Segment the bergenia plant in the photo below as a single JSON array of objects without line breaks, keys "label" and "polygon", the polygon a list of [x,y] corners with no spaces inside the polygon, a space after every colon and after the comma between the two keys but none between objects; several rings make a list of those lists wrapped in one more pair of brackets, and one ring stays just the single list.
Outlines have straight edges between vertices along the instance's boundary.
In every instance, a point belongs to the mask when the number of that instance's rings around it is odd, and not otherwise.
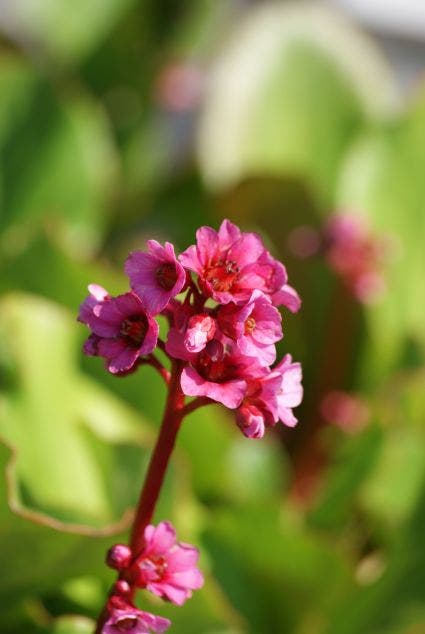
[{"label": "bergenia plant", "polygon": [[[169,521],[162,521],[156,526],[151,523],[169,460],[184,417],[198,408],[215,402],[235,411],[235,423],[247,438],[260,438],[279,421],[291,427],[298,423],[292,411],[302,400],[301,367],[288,354],[277,364],[275,344],[283,337],[280,305],[295,313],[300,307],[299,295],[287,283],[286,268],[271,255],[258,235],[242,231],[226,219],[217,231],[209,227],[199,228],[196,243],[176,258],[173,244],[149,240],[147,251],[131,253],[124,266],[132,289],[114,298],[99,285],[89,285],[90,294],[80,307],[79,319],[92,330],[83,348],[86,354],[104,357],[107,371],[120,376],[134,372],[141,364],[149,364],[159,372],[167,386],[167,395],[161,427],[141,492],[128,545],[117,544],[108,551],[106,561],[118,574],[98,623],[97,632],[102,634],[164,632],[171,624],[167,619],[142,611],[135,606],[135,592],[142,588],[180,607],[203,583],[203,577],[197,566],[199,553],[194,546],[178,541],[175,530]],[[161,314],[167,318],[169,327],[166,341],[159,340],[159,327],[155,317]],[[164,366],[154,352],[158,346],[169,359],[169,367]]]}]

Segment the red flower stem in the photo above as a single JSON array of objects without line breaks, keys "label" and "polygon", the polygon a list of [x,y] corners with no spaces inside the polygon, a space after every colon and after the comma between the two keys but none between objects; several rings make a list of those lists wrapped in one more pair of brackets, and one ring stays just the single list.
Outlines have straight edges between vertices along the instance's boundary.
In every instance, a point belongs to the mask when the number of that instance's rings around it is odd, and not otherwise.
[{"label": "red flower stem", "polygon": [[[142,490],[139,499],[131,532],[130,545],[134,559],[144,549],[144,529],[151,521],[160,492],[179,429],[183,418],[187,412],[187,406],[185,409],[185,397],[180,386],[180,379],[182,368],[182,362],[174,361],[172,365],[172,369],[168,384],[168,394],[160,431],[154,450],[152,454]],[[108,609],[106,604],[98,618],[95,634],[101,634],[103,626],[108,618]],[[130,597],[134,595],[136,588],[132,587]],[[114,592],[112,587],[110,595]]]},{"label": "red flower stem", "polygon": [[173,363],[167,399],[161,427],[154,450],[151,457],[148,469],[137,507],[130,538],[130,547],[135,558],[144,547],[144,529],[151,522],[169,461],[184,414],[184,404],[185,398],[180,386],[181,362]]},{"label": "red flower stem", "polygon": [[206,405],[215,403],[216,402],[207,397],[197,397],[192,401],[184,406],[182,413],[183,417],[185,417],[197,409]]},{"label": "red flower stem", "polygon": [[155,368],[160,375],[164,380],[167,385],[169,384],[171,376],[170,372],[169,372],[155,356],[155,355],[151,354],[145,361],[145,365],[150,365]]}]

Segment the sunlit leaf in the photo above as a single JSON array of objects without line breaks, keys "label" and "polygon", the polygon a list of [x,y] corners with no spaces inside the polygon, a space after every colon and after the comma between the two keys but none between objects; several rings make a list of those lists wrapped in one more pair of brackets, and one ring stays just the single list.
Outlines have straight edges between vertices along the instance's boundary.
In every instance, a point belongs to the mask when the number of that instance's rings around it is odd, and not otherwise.
[{"label": "sunlit leaf", "polygon": [[201,122],[199,138],[199,153],[202,169],[207,183],[215,188],[225,188],[252,174],[290,175],[306,179],[327,206],[331,200],[338,164],[348,144],[366,117],[389,112],[395,104],[394,87],[387,68],[379,53],[370,42],[334,14],[315,4],[291,5],[272,3],[252,10],[236,29],[212,70],[211,84]]},{"label": "sunlit leaf", "polygon": [[0,22],[0,28],[12,37],[16,37],[18,41],[23,39],[34,43],[43,54],[51,56],[55,62],[74,62],[85,56],[105,37],[115,24],[128,10],[135,0],[96,0],[88,3],[83,0],[79,0],[72,2],[68,0],[17,0],[4,6]]}]

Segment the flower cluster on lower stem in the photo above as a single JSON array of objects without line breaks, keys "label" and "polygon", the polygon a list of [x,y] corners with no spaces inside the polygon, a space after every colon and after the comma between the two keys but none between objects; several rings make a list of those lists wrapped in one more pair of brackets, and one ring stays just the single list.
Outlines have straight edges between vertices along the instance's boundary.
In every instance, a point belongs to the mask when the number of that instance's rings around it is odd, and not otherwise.
[{"label": "flower cluster on lower stem", "polygon": [[[297,422],[292,410],[302,401],[301,366],[288,354],[276,364],[276,344],[283,336],[280,306],[296,313],[302,304],[297,292],[289,285],[285,266],[273,257],[257,234],[243,231],[226,219],[217,231],[209,227],[201,227],[196,234],[196,242],[177,257],[172,244],[149,240],[147,250],[130,253],[125,265],[131,289],[115,298],[95,283],[89,286],[89,295],[81,305],[78,319],[92,330],[84,346],[85,354],[103,357],[108,371],[121,376],[135,371],[143,363],[149,364],[158,370],[168,385],[169,395],[177,388],[182,398],[196,397],[182,406],[181,415],[208,403],[217,402],[234,411],[237,426],[247,438],[260,438],[279,421],[292,428]],[[110,600],[103,632],[120,631],[163,631],[164,622],[137,611],[131,601],[135,588],[144,588],[181,606],[202,583],[202,576],[195,566],[199,554],[196,549],[186,544],[177,543],[174,530],[170,524],[162,522],[156,528],[139,522],[144,512],[137,512],[135,530],[144,532],[144,548],[142,553],[133,553],[121,545],[107,555],[109,564],[121,573]],[[164,461],[160,462],[160,473],[153,468],[148,471],[148,478],[156,478],[154,506],[175,436]],[[158,340],[158,314],[165,316],[170,324],[166,342]],[[153,354],[158,345],[171,360],[171,373]]]},{"label": "flower cluster on lower stem", "polygon": [[103,634],[109,634],[113,632],[130,631],[134,634],[145,631],[143,627],[150,626],[146,631],[161,632],[168,627],[169,621],[141,612],[133,605],[131,597],[135,589],[145,589],[162,598],[179,606],[192,596],[192,592],[202,587],[204,582],[203,575],[197,567],[199,551],[190,544],[178,542],[174,527],[168,522],[161,522],[157,526],[149,525],[144,528],[144,549],[133,557],[130,547],[118,543],[107,552],[106,564],[120,572],[120,580],[115,584],[107,606],[109,617],[102,630]]}]

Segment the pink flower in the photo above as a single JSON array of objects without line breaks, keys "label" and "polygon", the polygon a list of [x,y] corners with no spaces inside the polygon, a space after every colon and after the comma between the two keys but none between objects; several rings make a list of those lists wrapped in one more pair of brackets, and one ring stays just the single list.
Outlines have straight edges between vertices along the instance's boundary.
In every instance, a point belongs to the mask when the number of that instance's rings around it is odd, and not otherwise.
[{"label": "pink flower", "polygon": [[245,366],[256,362],[251,358],[243,357],[230,340],[222,342],[215,339],[208,343],[204,350],[193,359],[191,365],[187,365],[183,370],[181,377],[181,386],[184,393],[189,396],[204,396],[221,403],[232,410],[239,406],[246,392],[246,381],[244,377]]},{"label": "pink flower", "polygon": [[148,525],[144,533],[145,546],[134,566],[136,570],[136,585],[143,588],[178,605],[182,605],[186,600],[192,596],[192,591],[200,588],[203,584],[203,576],[196,566],[199,556],[199,551],[191,545],[177,542],[175,530],[169,522],[160,522],[158,526]]},{"label": "pink flower", "polygon": [[168,354],[175,358],[185,360],[193,360],[197,352],[202,351],[208,343],[215,335],[217,328],[215,319],[206,311],[199,314],[194,312],[194,308],[187,303],[181,304],[175,300],[170,306],[169,315],[173,324],[169,331],[166,346],[166,350]]},{"label": "pink flower", "polygon": [[247,301],[253,290],[258,289],[273,296],[273,302],[286,305],[292,310],[299,308],[299,298],[295,291],[286,284],[287,280],[286,270],[283,265],[272,258],[265,248],[260,237],[254,233],[243,232],[228,220],[224,220],[217,233],[213,228],[204,226],[197,231],[197,244],[190,247],[180,256],[181,263],[187,268],[197,273],[201,290],[207,297],[211,297],[220,304],[237,303]]},{"label": "pink flower", "polygon": [[254,370],[251,376],[247,378],[247,387],[246,394],[236,413],[236,422],[245,436],[252,438],[262,438],[266,428],[273,425],[279,420],[289,427],[295,426],[297,420],[293,414],[292,409],[301,403],[303,391],[301,384],[301,367],[299,363],[292,363],[291,355],[286,355],[280,363],[272,370],[263,367],[261,374]]},{"label": "pink flower", "polygon": [[241,405],[236,412],[236,421],[243,434],[247,437],[252,438],[263,438],[266,427],[274,425],[278,420],[278,414],[277,395],[281,385],[281,377],[279,373],[272,373],[268,368],[264,368],[261,374],[254,373],[253,376],[248,379],[246,395]]},{"label": "pink flower", "polygon": [[141,299],[148,313],[155,315],[161,312],[167,305],[171,299],[181,292],[186,282],[186,273],[183,267],[176,258],[173,245],[165,241],[165,247],[161,246],[156,240],[148,240],[148,252],[136,252],[130,253],[125,264],[125,271],[129,278],[132,289]]},{"label": "pink flower", "polygon": [[345,214],[332,216],[325,227],[325,254],[329,265],[340,277],[353,294],[360,302],[369,303],[380,297],[385,289],[385,283],[382,271],[383,265],[386,258],[386,239],[382,236],[376,237],[371,234],[367,226],[365,219],[360,216]]},{"label": "pink flower", "polygon": [[303,395],[303,389],[301,384],[302,376],[301,364],[297,362],[293,363],[291,355],[287,354],[281,361],[272,371],[272,375],[276,375],[280,377],[280,386],[276,394],[277,402],[277,411],[278,419],[286,425],[292,427],[296,425],[298,421],[293,414],[292,409],[301,403]]},{"label": "pink flower", "polygon": [[260,291],[254,290],[246,304],[242,305],[228,304],[220,308],[217,315],[219,325],[224,334],[236,341],[238,348],[244,355],[254,357],[263,365],[269,365],[275,361],[276,355],[275,343],[283,337],[280,312],[273,306],[270,298]]},{"label": "pink flower", "polygon": [[298,312],[301,306],[301,300],[297,292],[291,286],[287,284],[288,278],[287,271],[283,264],[271,256],[269,252],[265,250],[259,259],[255,266],[261,268],[261,276],[257,281],[257,286],[254,287],[271,296],[272,302],[275,306],[284,306],[294,313]]},{"label": "pink flower", "polygon": [[84,348],[85,354],[105,357],[108,371],[114,374],[129,372],[133,367],[140,356],[151,353],[156,346],[159,327],[155,320],[147,313],[140,300],[134,293],[128,293],[111,298],[104,289],[95,285],[89,285],[90,294],[81,306],[78,319],[84,323],[91,329],[92,333],[86,342]]},{"label": "pink flower", "polygon": [[167,619],[139,610],[129,604],[121,609],[110,609],[110,616],[102,628],[102,634],[120,634],[124,633],[137,634],[164,633],[172,623]]}]

